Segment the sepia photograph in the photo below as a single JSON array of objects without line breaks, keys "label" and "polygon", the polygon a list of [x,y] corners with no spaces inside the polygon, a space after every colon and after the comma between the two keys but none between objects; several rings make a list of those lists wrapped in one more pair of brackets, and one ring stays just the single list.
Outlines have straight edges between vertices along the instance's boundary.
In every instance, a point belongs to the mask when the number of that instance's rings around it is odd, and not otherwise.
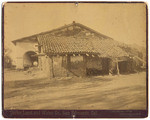
[{"label": "sepia photograph", "polygon": [[[15,117],[19,116],[30,117],[42,117],[45,115],[49,118],[53,116],[58,117],[65,116],[74,118],[83,117],[110,117],[147,117],[148,83],[148,56],[147,13],[147,5],[143,2],[115,2],[96,2],[92,3],[84,2],[44,2],[7,2],[3,4],[3,60],[3,113],[3,117]],[[112,113],[107,114],[108,110]],[[99,113],[104,111],[106,113]]]}]

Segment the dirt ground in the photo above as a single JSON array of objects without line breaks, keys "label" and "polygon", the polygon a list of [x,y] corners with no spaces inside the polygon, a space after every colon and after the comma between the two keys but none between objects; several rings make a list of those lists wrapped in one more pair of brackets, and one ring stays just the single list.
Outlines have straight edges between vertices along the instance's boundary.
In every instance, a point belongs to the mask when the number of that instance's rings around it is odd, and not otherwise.
[{"label": "dirt ground", "polygon": [[34,77],[27,73],[22,71],[15,71],[5,70],[4,89],[4,109],[33,109],[31,110],[38,109],[70,109],[68,110],[75,109],[82,109],[89,110],[93,109],[104,110],[139,110],[146,109],[146,73],[144,72],[137,73],[128,75],[104,76],[99,76],[83,78],[76,77],[60,78],[55,78],[51,79],[45,78],[36,78],[37,75],[35,73]]}]

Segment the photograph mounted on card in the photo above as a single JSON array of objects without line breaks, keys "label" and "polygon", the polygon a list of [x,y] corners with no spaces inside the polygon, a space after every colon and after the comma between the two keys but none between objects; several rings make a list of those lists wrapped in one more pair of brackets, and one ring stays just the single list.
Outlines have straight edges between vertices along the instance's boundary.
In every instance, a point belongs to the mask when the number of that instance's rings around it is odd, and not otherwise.
[{"label": "photograph mounted on card", "polygon": [[146,3],[142,2],[57,2],[6,2],[3,6],[3,76],[3,94],[3,100],[2,104],[3,108],[3,116],[7,118],[143,118],[147,116],[148,104],[148,53],[148,35],[147,31],[148,29],[147,20],[148,16]]}]

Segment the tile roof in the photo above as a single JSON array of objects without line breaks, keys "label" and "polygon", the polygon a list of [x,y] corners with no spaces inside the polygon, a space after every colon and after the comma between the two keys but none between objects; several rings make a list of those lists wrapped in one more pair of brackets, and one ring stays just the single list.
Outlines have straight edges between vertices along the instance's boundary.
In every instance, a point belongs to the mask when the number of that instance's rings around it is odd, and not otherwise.
[{"label": "tile roof", "polygon": [[37,39],[40,39],[40,42],[43,46],[43,51],[46,53],[56,54],[67,53],[74,53],[89,52],[95,52],[92,46],[91,45],[91,41],[88,40],[83,38],[84,39],[80,38],[68,37],[61,36],[63,37],[57,37],[49,35],[42,35]]},{"label": "tile roof", "polygon": [[43,34],[38,35],[38,39],[40,46],[41,44],[43,48],[43,52],[49,54],[71,54],[76,53],[80,54],[85,53],[96,54],[102,57],[117,57],[128,56],[128,54],[119,47],[117,43],[113,39],[102,34],[96,33],[89,28],[85,27],[80,24],[76,24],[76,29],[70,30],[66,29],[60,30],[54,32]]}]

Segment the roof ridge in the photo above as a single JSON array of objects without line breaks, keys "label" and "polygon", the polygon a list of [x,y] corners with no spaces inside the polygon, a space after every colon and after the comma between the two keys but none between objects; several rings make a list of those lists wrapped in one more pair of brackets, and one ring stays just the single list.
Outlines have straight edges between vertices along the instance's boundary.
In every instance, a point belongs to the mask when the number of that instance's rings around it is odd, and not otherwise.
[{"label": "roof ridge", "polygon": [[63,26],[53,29],[48,31],[42,32],[29,36],[20,38],[20,39],[15,40],[11,41],[15,44],[17,41],[20,41],[27,38],[34,37],[38,37],[36,36],[41,35],[53,32],[59,30],[69,27],[73,25],[76,25],[84,28],[97,34],[98,35],[103,36],[101,37],[112,39],[112,38],[98,32],[80,23],[75,23],[73,20],[73,23],[66,25],[66,24]]},{"label": "roof ridge", "polygon": [[21,41],[19,40],[25,39],[31,37],[35,37],[39,35],[45,34],[51,32],[52,32],[59,29],[63,29],[63,28],[71,26],[71,25],[75,23],[71,23],[71,24],[66,25],[53,29],[48,31],[42,32],[29,36],[23,37],[19,39],[14,40],[11,42],[15,43],[17,41]]}]

